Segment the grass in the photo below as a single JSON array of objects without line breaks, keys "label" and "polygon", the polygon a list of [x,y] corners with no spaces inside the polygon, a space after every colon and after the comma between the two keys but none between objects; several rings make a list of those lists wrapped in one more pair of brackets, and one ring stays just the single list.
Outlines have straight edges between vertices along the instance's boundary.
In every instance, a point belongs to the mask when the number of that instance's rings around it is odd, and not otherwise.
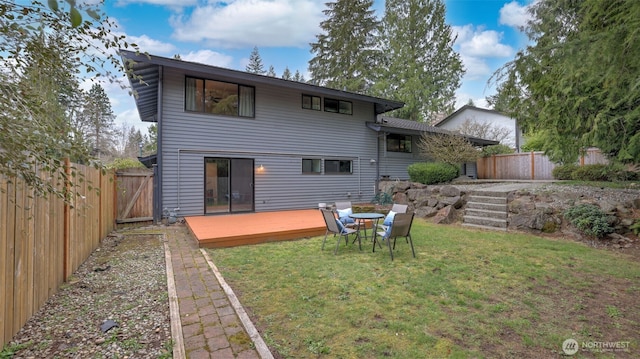
[{"label": "grass", "polygon": [[549,239],[523,234],[476,231],[454,226],[434,225],[417,219],[412,230],[417,258],[412,258],[410,246],[399,240],[392,263],[387,248],[372,253],[369,241],[360,253],[357,244],[341,245],[337,255],[332,254],[336,239],[329,237],[326,249],[321,251],[322,237],[241,247],[209,250],[211,257],[249,312],[268,345],[285,358],[335,357],[346,358],[377,357],[402,358],[482,358],[559,356],[564,339],[573,338],[579,341],[631,341],[631,351],[639,352],[637,334],[640,327],[640,305],[636,298],[640,272],[640,263],[622,254],[598,250],[570,241]]}]

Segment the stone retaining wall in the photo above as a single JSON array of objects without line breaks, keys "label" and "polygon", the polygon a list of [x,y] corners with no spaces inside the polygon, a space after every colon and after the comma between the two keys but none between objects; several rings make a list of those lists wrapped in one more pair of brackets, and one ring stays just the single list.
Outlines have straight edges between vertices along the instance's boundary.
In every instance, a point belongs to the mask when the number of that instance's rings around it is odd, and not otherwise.
[{"label": "stone retaining wall", "polygon": [[[563,217],[563,212],[569,207],[583,203],[589,203],[597,205],[606,213],[612,215],[612,224],[617,232],[611,236],[613,240],[619,239],[624,242],[619,236],[630,235],[630,227],[640,216],[640,196],[633,200],[603,200],[597,197],[591,198],[588,194],[562,193],[555,192],[543,193],[535,193],[525,190],[511,192],[508,198],[508,229],[538,233],[543,232],[548,233],[561,232],[573,235],[578,235],[576,230],[567,224]],[[461,222],[466,204],[474,186],[449,184],[445,185],[426,185],[405,181],[385,181],[380,183],[380,189],[391,196],[394,203],[408,204],[410,210],[415,212],[417,217],[430,218],[436,223],[441,223],[445,224]],[[489,189],[486,185],[483,189]]]}]

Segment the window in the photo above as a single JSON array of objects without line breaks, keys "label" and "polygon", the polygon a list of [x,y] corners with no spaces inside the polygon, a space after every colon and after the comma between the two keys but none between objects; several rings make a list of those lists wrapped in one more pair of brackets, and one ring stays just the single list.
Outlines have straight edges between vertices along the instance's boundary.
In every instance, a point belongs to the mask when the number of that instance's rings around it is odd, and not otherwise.
[{"label": "window", "polygon": [[302,159],[302,173],[319,174],[321,173],[321,160],[319,159]]},{"label": "window", "polygon": [[325,98],[324,101],[324,108],[325,112],[329,112],[345,114],[352,115],[352,103],[348,101],[339,100],[335,99]]},{"label": "window", "polygon": [[255,109],[255,89],[252,87],[225,82],[187,77],[185,84],[185,110],[190,111],[202,112],[216,114],[243,117],[254,117]]},{"label": "window", "polygon": [[316,96],[306,95],[302,95],[302,108],[306,109],[310,109],[320,111],[321,109],[321,98]]},{"label": "window", "polygon": [[412,151],[411,149],[412,137],[408,135],[388,134],[386,140],[386,146],[388,152],[398,152],[411,153]]},{"label": "window", "polygon": [[352,160],[324,160],[325,168],[325,174],[348,174],[352,173]]}]

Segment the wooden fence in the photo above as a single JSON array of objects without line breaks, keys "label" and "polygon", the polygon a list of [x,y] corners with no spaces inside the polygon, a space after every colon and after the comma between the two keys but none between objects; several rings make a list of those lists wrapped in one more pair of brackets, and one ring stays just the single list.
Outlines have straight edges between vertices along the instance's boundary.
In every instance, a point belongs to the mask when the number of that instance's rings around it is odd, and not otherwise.
[{"label": "wooden fence", "polygon": [[153,221],[153,171],[149,170],[133,169],[129,169],[125,171],[118,171],[117,174],[117,223],[126,223],[146,221]]},{"label": "wooden fence", "polygon": [[0,177],[0,347],[9,342],[30,317],[38,311],[41,307],[100,244],[101,239],[115,228],[115,182],[113,173],[104,174],[99,170],[81,165],[74,165],[68,169],[73,169],[76,175],[72,177],[74,189],[78,194],[73,196],[73,206],[66,205],[62,199],[52,196],[46,198],[38,197],[21,181]]},{"label": "wooden fence", "polygon": [[[489,157],[485,157],[477,159],[477,174],[479,179],[506,179],[529,180],[553,180],[552,171],[556,165],[545,156],[543,152],[531,152],[529,153],[523,153],[496,155]],[[591,164],[604,163],[608,162],[598,149],[589,149],[580,159],[580,165]]]}]

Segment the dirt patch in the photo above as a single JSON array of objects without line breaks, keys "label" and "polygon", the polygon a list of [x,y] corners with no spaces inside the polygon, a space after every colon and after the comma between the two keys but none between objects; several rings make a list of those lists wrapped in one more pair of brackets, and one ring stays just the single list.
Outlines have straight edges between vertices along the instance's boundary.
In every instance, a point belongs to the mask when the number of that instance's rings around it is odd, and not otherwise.
[{"label": "dirt patch", "polygon": [[79,268],[55,295],[51,297],[39,312],[34,315],[14,337],[4,350],[13,353],[13,358],[164,358],[171,358],[171,338],[164,249],[159,235],[118,235],[105,238],[100,246]]}]

